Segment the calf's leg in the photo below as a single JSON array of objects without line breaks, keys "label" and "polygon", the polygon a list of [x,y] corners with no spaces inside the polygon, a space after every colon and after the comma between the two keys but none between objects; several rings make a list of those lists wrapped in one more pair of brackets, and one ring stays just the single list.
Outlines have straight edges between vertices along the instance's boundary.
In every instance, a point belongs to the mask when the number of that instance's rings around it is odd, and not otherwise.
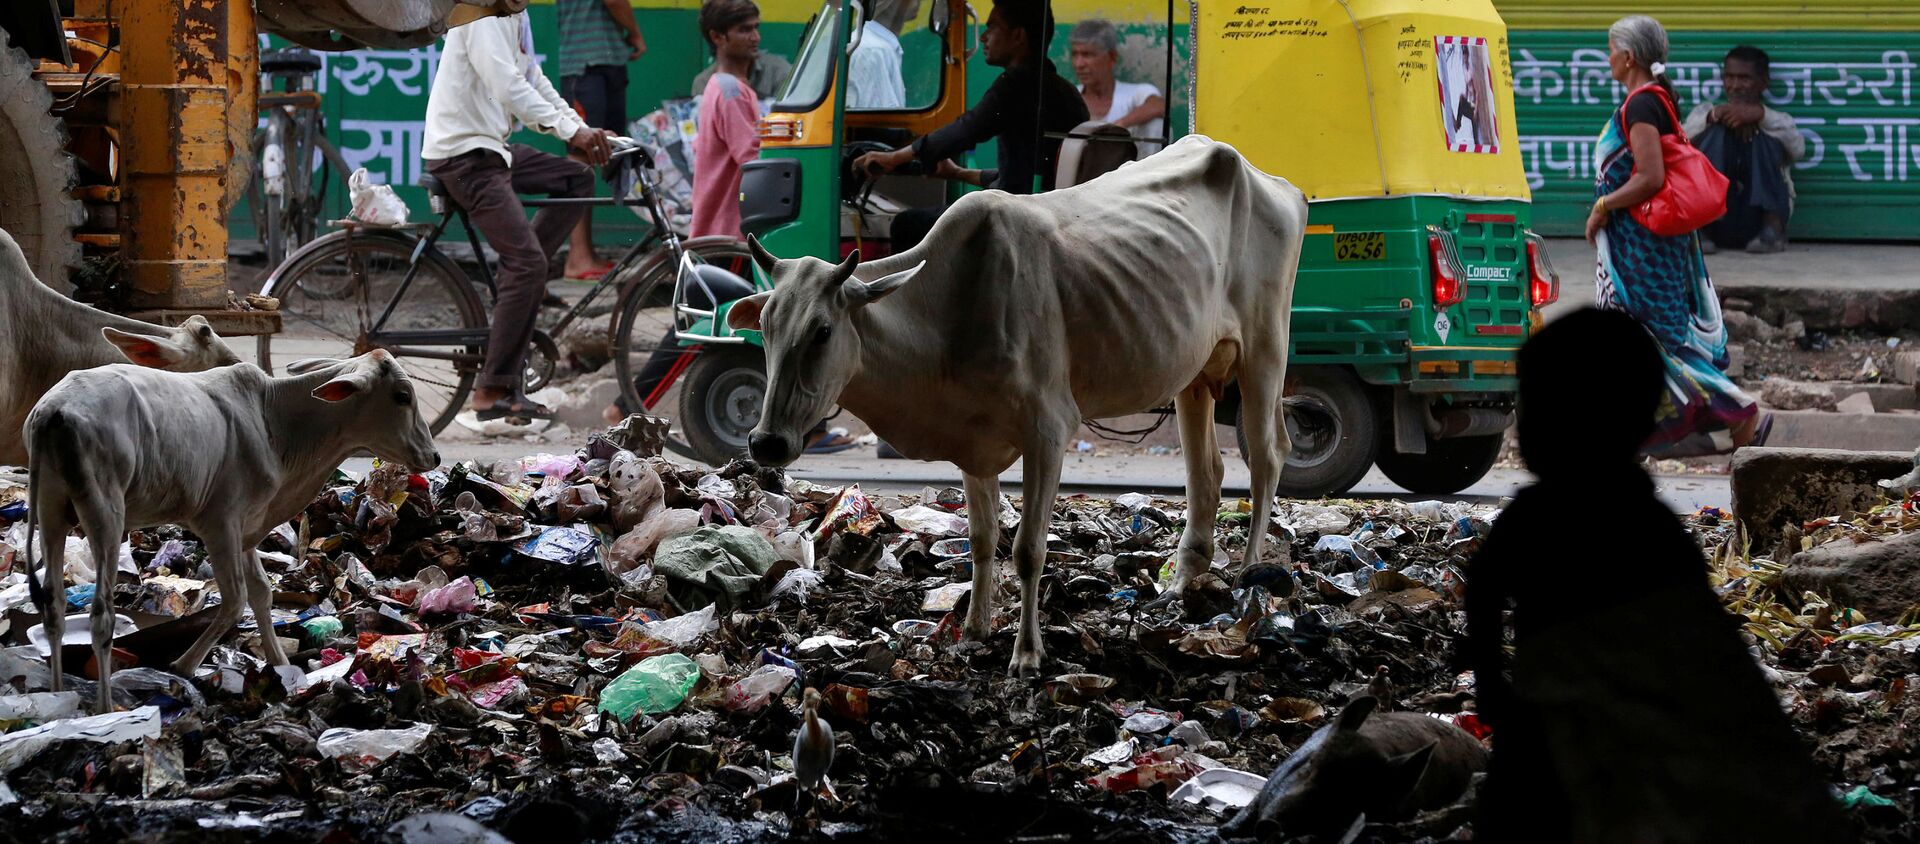
[{"label": "calf's leg", "polygon": [[81,525],[86,532],[96,573],[96,588],[91,610],[92,649],[98,670],[97,712],[103,714],[113,711],[111,700],[111,656],[114,616],[112,593],[117,576],[118,549],[125,532],[125,507],[116,490],[112,494],[97,491],[76,498],[74,504]]},{"label": "calf's leg", "polygon": [[1210,568],[1215,545],[1214,534],[1225,468],[1216,443],[1213,418],[1214,398],[1206,385],[1197,382],[1176,396],[1175,407],[1187,473],[1188,520],[1179,545],[1175,568],[1167,590],[1177,595],[1195,578]]},{"label": "calf's leg", "polygon": [[257,624],[263,638],[263,648],[272,665],[288,665],[289,661],[273,628],[271,612],[272,604],[272,591],[262,564],[252,543],[241,541],[246,547],[236,555],[240,569],[244,573],[246,593]]},{"label": "calf's leg", "polygon": [[1077,422],[1077,417],[1064,424],[1050,424],[1042,419],[1025,451],[1023,461],[1023,484],[1025,489],[1021,520],[1014,539],[1013,558],[1021,583],[1022,600],[1019,627],[1009,671],[1013,675],[1028,676],[1039,672],[1045,654],[1039,622],[1040,608],[1040,583],[1046,559],[1046,540],[1060,479],[1064,444]]},{"label": "calf's leg", "polygon": [[[229,633],[239,621],[248,600],[247,579],[241,568],[245,558],[231,550],[238,532],[224,526],[201,530],[196,525],[196,531],[207,545],[221,601],[210,624],[182,657],[173,664],[172,670],[183,677],[191,677],[195,669],[202,663],[213,646]],[[259,620],[269,627],[267,633],[270,637],[270,616]]]},{"label": "calf's leg", "polygon": [[48,472],[36,473],[29,515],[36,520],[42,548],[40,573],[46,588],[46,604],[39,607],[51,652],[48,662],[51,671],[50,690],[57,692],[63,690],[62,648],[66,611],[64,592],[64,554],[66,540],[72,526],[66,514],[70,506],[63,490],[54,489],[58,482],[47,477]]},{"label": "calf's leg", "polygon": [[965,475],[964,486],[970,533],[970,543],[974,569],[967,617],[963,631],[970,640],[983,641],[991,635],[992,604],[997,585],[995,562],[999,537],[999,499],[1000,489],[998,476]]}]

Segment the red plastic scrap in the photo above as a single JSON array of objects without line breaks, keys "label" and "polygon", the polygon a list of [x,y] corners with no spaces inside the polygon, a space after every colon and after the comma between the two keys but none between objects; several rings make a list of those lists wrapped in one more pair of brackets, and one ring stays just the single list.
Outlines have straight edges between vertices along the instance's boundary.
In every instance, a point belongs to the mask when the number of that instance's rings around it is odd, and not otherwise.
[{"label": "red plastic scrap", "polygon": [[1178,786],[1205,769],[1188,758],[1185,748],[1175,745],[1167,745],[1134,757],[1127,766],[1117,766],[1087,779],[1085,784],[1115,793],[1123,793],[1164,784],[1170,788]]}]

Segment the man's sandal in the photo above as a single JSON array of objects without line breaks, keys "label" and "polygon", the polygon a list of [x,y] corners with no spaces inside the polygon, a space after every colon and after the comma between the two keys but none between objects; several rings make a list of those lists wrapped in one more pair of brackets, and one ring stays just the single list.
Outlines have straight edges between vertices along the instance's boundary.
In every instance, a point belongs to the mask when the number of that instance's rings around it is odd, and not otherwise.
[{"label": "man's sandal", "polygon": [[505,418],[516,424],[525,425],[536,419],[553,420],[556,415],[554,411],[544,406],[526,399],[501,398],[488,407],[474,411],[477,419],[482,422]]}]

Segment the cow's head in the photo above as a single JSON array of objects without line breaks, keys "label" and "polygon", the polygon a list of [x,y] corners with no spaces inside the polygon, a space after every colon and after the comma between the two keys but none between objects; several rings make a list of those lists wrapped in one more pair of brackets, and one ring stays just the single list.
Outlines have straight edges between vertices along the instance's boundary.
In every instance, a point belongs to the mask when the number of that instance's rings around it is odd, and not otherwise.
[{"label": "cow's head", "polygon": [[195,372],[238,363],[239,358],[214,331],[209,322],[203,316],[193,315],[174,328],[156,328],[156,334],[138,334],[107,327],[101,329],[103,337],[118,348],[129,361],[145,367],[181,372]]},{"label": "cow's head", "polygon": [[344,443],[369,450],[383,460],[402,464],[422,472],[437,467],[441,459],[428,424],[420,414],[412,382],[398,361],[383,349],[378,349],[349,360],[316,364],[303,361],[288,367],[289,372],[305,372],[327,366],[332,377],[311,391],[312,396],[337,407],[336,430]]},{"label": "cow's head", "polygon": [[812,257],[778,260],[750,236],[749,245],[756,264],[773,280],[774,289],[737,301],[728,312],[728,327],[763,331],[769,383],[760,421],[748,439],[752,458],[765,465],[785,466],[803,452],[805,433],[828,414],[859,367],[862,344],[853,320],[855,311],[891,293],[911,279],[924,264],[868,282],[854,277],[860,259],[857,250],[837,265]]}]

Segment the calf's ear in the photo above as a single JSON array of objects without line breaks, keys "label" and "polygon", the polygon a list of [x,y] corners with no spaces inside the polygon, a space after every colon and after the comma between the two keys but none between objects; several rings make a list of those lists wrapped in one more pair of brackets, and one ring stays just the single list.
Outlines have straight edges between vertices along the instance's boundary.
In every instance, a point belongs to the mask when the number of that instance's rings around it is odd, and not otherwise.
[{"label": "calf's ear", "polygon": [[371,374],[363,370],[336,377],[314,389],[310,395],[328,402],[341,402],[367,389],[372,381]]},{"label": "calf's ear", "polygon": [[1414,751],[1387,759],[1387,772],[1375,783],[1380,795],[1387,797],[1386,804],[1396,807],[1402,814],[1420,808],[1408,805],[1429,765],[1437,746],[1436,741]]},{"label": "calf's ear", "polygon": [[1378,701],[1371,696],[1363,695],[1352,699],[1348,704],[1335,718],[1334,725],[1338,730],[1357,731],[1362,726],[1378,705]]},{"label": "calf's ear", "polygon": [[111,327],[103,327],[101,331],[104,338],[118,348],[130,362],[142,366],[159,369],[166,369],[179,363],[186,358],[186,351],[170,340],[125,332]]},{"label": "calf's ear", "polygon": [[727,312],[726,322],[728,327],[735,330],[762,330],[761,316],[766,303],[772,294],[772,291],[764,291],[734,302]]},{"label": "calf's ear", "polygon": [[871,282],[862,282],[858,279],[849,277],[841,286],[850,303],[856,306],[869,304],[882,298],[903,286],[925,267],[927,262],[923,261],[909,269],[893,273]]}]

